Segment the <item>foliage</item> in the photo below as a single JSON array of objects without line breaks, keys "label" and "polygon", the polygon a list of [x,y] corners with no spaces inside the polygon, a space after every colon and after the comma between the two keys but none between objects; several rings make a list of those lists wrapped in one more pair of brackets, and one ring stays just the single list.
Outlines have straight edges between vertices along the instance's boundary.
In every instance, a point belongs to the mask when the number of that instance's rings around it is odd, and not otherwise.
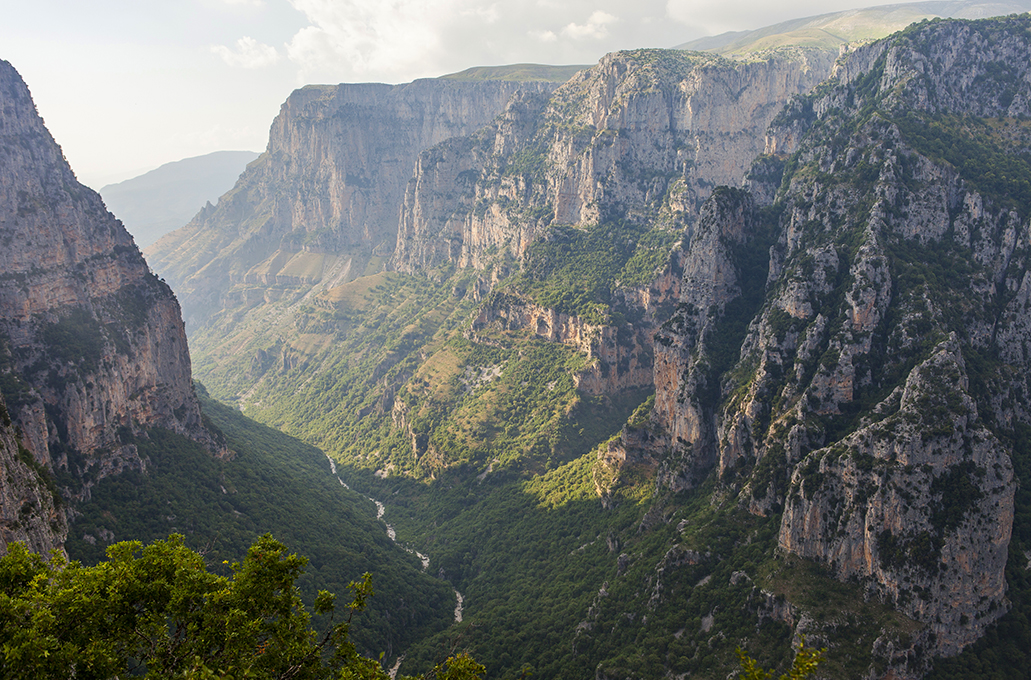
[{"label": "foliage", "polygon": [[101,325],[87,309],[75,307],[67,315],[52,323],[44,324],[40,332],[40,337],[55,360],[61,363],[75,364],[87,372],[92,372],[97,369],[104,349],[105,335]]},{"label": "foliage", "polygon": [[[223,575],[207,569],[204,556],[185,547],[183,536],[175,534],[144,547],[139,541],[116,543],[107,549],[107,560],[93,566],[64,562],[56,553],[49,563],[18,544],[9,544],[7,555],[0,559],[0,673],[5,677],[63,678],[108,678],[123,674],[159,678],[359,678],[385,680],[388,676],[378,662],[360,656],[349,638],[353,615],[362,610],[372,593],[370,573],[348,586],[354,597],[347,607],[347,620],[331,624],[322,635],[315,634],[295,583],[308,563],[267,534],[256,540],[241,563],[224,563]],[[480,678],[484,669],[464,655],[442,664],[435,677],[456,680]],[[332,615],[336,597],[320,590],[313,609],[317,614]]]},{"label": "foliage", "polygon": [[[905,137],[919,152],[935,160],[943,160],[954,166],[959,173],[975,190],[992,199],[997,205],[1009,209],[1016,209],[1025,220],[1031,213],[1031,151],[1026,138],[1014,141],[1001,134],[987,121],[981,118],[911,112],[895,121]],[[1010,120],[1008,124],[1026,130],[1026,126]]]},{"label": "foliage", "polygon": [[664,228],[614,220],[581,228],[568,225],[554,225],[545,238],[535,241],[528,249],[521,272],[510,284],[541,306],[566,314],[578,316],[588,323],[605,323],[614,303],[612,293],[616,286],[644,285],[651,282],[659,269],[667,263],[672,246],[680,235]]},{"label": "foliage", "polygon": [[[780,675],[779,680],[803,680],[811,677],[815,672],[825,650],[817,650],[805,647],[805,642],[803,637],[791,668],[787,673]],[[759,664],[738,647],[737,652],[743,672],[739,677],[745,680],[772,680],[775,676],[774,672],[763,669]]]},{"label": "foliage", "polygon": [[[358,280],[326,296],[334,303],[311,311],[307,334],[274,351],[288,360],[267,371],[248,397],[246,411],[323,447],[337,462],[339,474],[350,486],[383,502],[400,541],[430,556],[430,569],[464,594],[463,622],[406,645],[402,669],[430,667],[459,640],[499,678],[517,678],[530,668],[537,677],[592,678],[600,673],[659,677],[665,674],[723,677],[738,665],[734,648],[746,639],[748,652],[765,665],[787,670],[790,627],[756,615],[752,582],[735,572],[773,581],[778,517],[757,518],[734,508],[712,506],[713,486],[673,497],[655,496],[654,470],[645,465],[609,467],[597,453],[647,398],[647,393],[592,397],[576,392],[573,375],[585,366],[583,354],[522,332],[477,328],[461,333],[473,307],[451,293],[471,284],[458,278],[435,283],[392,274]],[[862,674],[871,664],[872,629],[886,614],[868,615],[861,597],[850,592],[835,601],[849,618],[828,641],[836,650],[829,666],[841,676]],[[762,235],[751,249],[734,253],[745,266],[750,305],[760,305],[765,276],[760,252],[770,246]],[[830,577],[817,581],[825,594],[836,582]],[[748,321],[728,329],[737,338]],[[715,621],[711,633],[701,623],[711,616]],[[634,420],[644,425],[648,404]],[[221,374],[232,380],[230,361]]]}]

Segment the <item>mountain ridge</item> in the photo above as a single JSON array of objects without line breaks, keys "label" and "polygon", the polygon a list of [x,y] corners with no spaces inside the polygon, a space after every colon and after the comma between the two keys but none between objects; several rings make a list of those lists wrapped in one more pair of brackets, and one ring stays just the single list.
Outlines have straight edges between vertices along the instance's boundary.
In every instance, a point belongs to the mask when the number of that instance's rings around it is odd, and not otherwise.
[{"label": "mountain ridge", "polygon": [[167,163],[142,175],[102,187],[99,191],[109,210],[121,219],[139,247],[145,248],[165,234],[186,225],[199,210],[232,188],[245,166],[260,155],[254,151],[219,151],[208,154]]},{"label": "mountain ridge", "polygon": [[1029,11],[1031,4],[1024,2],[983,2],[979,0],[931,0],[922,2],[900,3],[835,12],[791,20],[753,30],[736,31],[701,38],[678,45],[674,49],[709,51],[727,56],[740,57],[770,49],[806,46],[834,51],[847,44],[881,38],[920,20],[939,18],[975,19]]},{"label": "mountain ridge", "polygon": [[123,226],[107,212],[99,195],[79,183],[37,113],[26,85],[11,65],[0,61],[0,87],[4,105],[0,117],[2,193],[0,220],[4,226],[0,287],[0,337],[4,395],[10,416],[22,433],[22,442],[40,466],[57,474],[63,494],[87,499],[92,483],[125,468],[141,469],[145,464],[132,444],[123,443],[124,434],[158,425],[199,441],[215,455],[230,455],[204,426],[191,382],[190,361],[178,304],[170,289],[151,272]]}]

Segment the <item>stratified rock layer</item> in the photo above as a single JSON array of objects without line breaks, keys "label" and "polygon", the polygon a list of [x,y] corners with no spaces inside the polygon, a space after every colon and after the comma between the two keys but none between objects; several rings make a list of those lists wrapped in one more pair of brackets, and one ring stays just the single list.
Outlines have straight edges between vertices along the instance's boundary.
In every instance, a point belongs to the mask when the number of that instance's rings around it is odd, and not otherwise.
[{"label": "stratified rock layer", "polygon": [[529,96],[513,101],[496,122],[469,138],[452,140],[422,154],[406,191],[394,261],[400,271],[424,271],[447,262],[484,269],[499,249],[520,258],[530,243],[551,224],[586,224],[623,219],[637,221],[661,217],[684,228],[697,218],[699,207],[715,185],[739,185],[752,160],[763,151],[763,133],[789,97],[808,91],[828,75],[833,61],[826,53],[814,51],[740,63],[705,54],[666,50],[642,50],[609,54],[594,67],[580,72],[550,96]]}]

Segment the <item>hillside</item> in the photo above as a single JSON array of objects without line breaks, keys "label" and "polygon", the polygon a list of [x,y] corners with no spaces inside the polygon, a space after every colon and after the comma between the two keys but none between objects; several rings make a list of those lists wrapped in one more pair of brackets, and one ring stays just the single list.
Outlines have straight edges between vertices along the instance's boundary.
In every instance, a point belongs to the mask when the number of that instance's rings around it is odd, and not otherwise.
[{"label": "hillside", "polygon": [[439,77],[450,80],[500,80],[524,82],[532,82],[539,81],[561,83],[565,82],[577,72],[591,65],[557,65],[535,64],[513,64],[504,66],[484,67],[474,67],[458,72]]},{"label": "hillside", "polygon": [[677,49],[705,51],[735,58],[787,47],[808,47],[837,53],[842,45],[879,39],[922,20],[937,18],[951,18],[974,19],[1031,11],[1031,3],[1021,0],[1010,2],[985,2],[978,0],[932,0],[923,2],[893,4],[842,11],[792,20],[754,30],[732,32],[698,39],[679,45]]},{"label": "hillside", "polygon": [[157,429],[135,442],[148,462],[146,472],[132,471],[100,481],[88,502],[78,504],[65,547],[70,557],[91,565],[103,558],[105,547],[117,541],[138,540],[148,543],[177,532],[185,535],[187,545],[203,551],[208,565],[239,560],[258,537],[267,532],[310,561],[298,584],[309,606],[318,589],[344,595],[349,582],[372,572],[374,594],[352,632],[352,638],[362,654],[376,659],[382,651],[388,667],[411,643],[448,628],[452,622],[456,596],[444,582],[426,573],[417,557],[389,539],[386,526],[377,519],[375,502],[341,486],[323,452],[261,425],[209,398],[198,385],[205,417],[223,433],[235,456],[230,460],[217,460],[189,440]]},{"label": "hillside", "polygon": [[137,177],[103,187],[99,191],[109,210],[121,220],[140,248],[145,248],[166,234],[187,224],[205,205],[215,202],[233,186],[246,165],[258,157],[258,153],[247,151],[222,151],[169,163]]}]

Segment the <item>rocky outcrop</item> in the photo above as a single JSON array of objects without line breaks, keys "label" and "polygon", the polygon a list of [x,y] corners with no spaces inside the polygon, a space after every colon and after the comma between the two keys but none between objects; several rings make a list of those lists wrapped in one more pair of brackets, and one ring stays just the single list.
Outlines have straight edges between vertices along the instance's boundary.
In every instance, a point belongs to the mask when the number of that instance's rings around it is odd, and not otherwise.
[{"label": "rocky outcrop", "polygon": [[641,50],[609,54],[591,69],[580,72],[549,97],[537,95],[514,100],[493,124],[469,138],[452,140],[423,153],[406,190],[394,262],[401,271],[424,271],[447,262],[484,269],[501,250],[519,259],[535,237],[551,224],[580,224],[622,219],[635,221],[661,219],[685,228],[697,217],[699,207],[715,185],[738,185],[755,157],[763,150],[762,133],[791,96],[808,91],[828,75],[833,60],[823,52],[802,52],[740,63],[705,54],[668,50]]},{"label": "rocky outcrop", "polygon": [[1004,571],[1013,517],[1014,472],[1004,445],[978,421],[977,406],[968,393],[969,383],[959,343],[954,336],[940,344],[934,354],[910,373],[905,384],[873,409],[877,420],[834,444],[808,454],[794,469],[783,517],[779,543],[784,549],[831,565],[840,579],[868,580],[872,590],[912,618],[930,623],[935,654],[951,655],[978,638],[985,625],[1006,612]]},{"label": "rocky outcrop", "polygon": [[[738,63],[709,55],[662,50],[643,50],[610,54],[596,66],[578,74],[548,97],[538,95],[515,98],[495,122],[470,137],[453,139],[422,153],[407,189],[393,262],[398,269],[415,274],[446,264],[492,270],[492,282],[512,259],[523,260],[529,246],[553,225],[631,222],[663,225],[669,230],[690,232],[698,218],[699,207],[716,184],[739,184],[753,159],[763,150],[761,133],[790,96],[810,89],[828,73],[832,62],[823,52],[784,54],[761,61]],[[637,320],[632,324],[586,324],[574,314],[544,308],[527,296],[520,300],[505,294],[503,304],[487,303],[476,324],[495,323],[580,347],[595,362],[578,379],[578,388],[592,394],[612,394],[623,389],[651,386],[653,336],[678,292],[680,263],[673,261],[644,286],[614,285],[612,306]]]},{"label": "rocky outcrop", "polygon": [[66,492],[72,498],[88,498],[91,483],[120,470],[145,466],[130,439],[151,427],[161,427],[192,437],[217,452],[222,450],[203,425],[191,378],[190,361],[178,305],[169,287],[151,273],[127,231],[105,208],[98,194],[79,183],[34,108],[27,86],[9,64],[0,61],[0,281],[0,374],[8,410],[38,466],[65,474]]},{"label": "rocky outcrop", "polygon": [[[668,433],[671,452],[660,472],[659,483],[675,490],[689,489],[706,476],[717,459],[717,436],[714,414],[718,403],[720,375],[738,355],[726,353],[735,341],[733,324],[755,310],[757,296],[765,285],[765,276],[757,276],[749,265],[747,252],[764,251],[761,222],[751,198],[743,191],[724,188],[717,191],[705,206],[689,248],[683,257],[683,274],[679,289],[679,302],[673,315],[655,336],[654,375],[656,394],[653,421]],[[734,319],[727,319],[728,308],[733,302],[736,307],[729,310]]]},{"label": "rocky outcrop", "polygon": [[[1028,313],[1025,290],[1031,264],[1031,194],[987,174],[986,167],[1010,168],[1029,148],[1021,123],[1031,98],[1031,19],[1024,16],[986,21],[929,23],[859,50],[837,67],[838,80],[788,107],[769,129],[766,156],[753,167],[747,186],[754,205],[749,221],[717,195],[687,249],[678,312],[657,337],[654,424],[666,430],[668,452],[660,467],[660,484],[676,489],[693,487],[712,471],[726,488],[741,489],[740,502],[757,514],[783,513],[778,541],[783,549],[827,564],[840,578],[858,580],[878,596],[926,626],[919,644],[931,655],[954,655],[1007,610],[1004,573],[1013,518],[1014,478],[1009,449],[999,434],[1028,421]],[[730,361],[713,361],[714,337],[729,343]],[[746,271],[761,280],[753,303],[741,281]],[[738,233],[760,246],[746,253]]]},{"label": "rocky outcrop", "polygon": [[362,274],[373,255],[387,256],[393,251],[397,235],[398,213],[405,188],[420,151],[452,137],[470,134],[496,116],[515,92],[547,93],[558,85],[548,82],[470,81],[426,79],[403,85],[349,84],[304,87],[290,95],[272,125],[267,151],[247,168],[234,189],[198,214],[190,224],[169,235],[147,250],[148,260],[177,290],[188,322],[201,326],[239,284],[288,285],[308,289],[313,283],[343,283]]},{"label": "rocky outcrop", "polygon": [[613,394],[626,390],[650,387],[652,383],[651,339],[648,335],[649,326],[645,325],[635,328],[629,325],[617,326],[589,324],[574,315],[563,314],[511,295],[496,292],[481,308],[472,325],[471,336],[475,338],[477,331],[490,327],[501,330],[516,330],[529,329],[535,336],[574,347],[585,355],[590,363],[573,377],[576,387],[585,393],[593,395]]},{"label": "rocky outcrop", "polygon": [[48,471],[39,464],[21,444],[2,397],[0,397],[0,472],[4,480],[0,487],[0,555],[6,554],[8,542],[22,542],[30,551],[46,556],[53,550],[61,550],[67,534],[67,525],[61,499]]}]

